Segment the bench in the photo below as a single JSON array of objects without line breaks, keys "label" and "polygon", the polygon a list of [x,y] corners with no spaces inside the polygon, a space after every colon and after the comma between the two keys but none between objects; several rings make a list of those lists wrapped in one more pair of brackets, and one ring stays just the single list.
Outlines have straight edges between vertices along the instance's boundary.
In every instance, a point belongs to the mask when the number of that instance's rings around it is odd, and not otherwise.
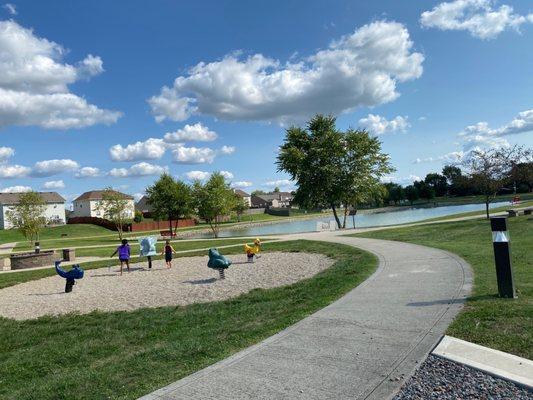
[{"label": "bench", "polygon": [[533,208],[526,208],[524,211],[524,215],[531,215],[533,210]]},{"label": "bench", "polygon": [[165,231],[160,231],[160,235],[163,237],[176,237],[176,233],[174,232],[171,233],[170,230],[163,230]]},{"label": "bench", "polygon": [[508,212],[508,217],[516,217],[518,215],[518,211],[517,210],[509,209],[511,210],[506,210],[507,214]]}]

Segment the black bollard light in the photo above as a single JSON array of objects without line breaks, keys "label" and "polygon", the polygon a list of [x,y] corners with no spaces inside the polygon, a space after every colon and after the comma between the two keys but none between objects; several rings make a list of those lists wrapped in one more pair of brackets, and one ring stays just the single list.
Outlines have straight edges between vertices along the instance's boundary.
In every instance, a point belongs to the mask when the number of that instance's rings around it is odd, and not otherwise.
[{"label": "black bollard light", "polygon": [[41,242],[37,241],[35,243],[35,253],[40,253],[40,243]]},{"label": "black bollard light", "polygon": [[152,258],[151,256],[147,256],[148,264],[148,268],[151,269],[152,267]]},{"label": "black bollard light", "polygon": [[509,236],[507,228],[507,217],[490,217],[493,242],[493,246],[495,259],[497,279],[499,296],[505,298],[517,298],[516,294],[513,277],[511,260]]}]

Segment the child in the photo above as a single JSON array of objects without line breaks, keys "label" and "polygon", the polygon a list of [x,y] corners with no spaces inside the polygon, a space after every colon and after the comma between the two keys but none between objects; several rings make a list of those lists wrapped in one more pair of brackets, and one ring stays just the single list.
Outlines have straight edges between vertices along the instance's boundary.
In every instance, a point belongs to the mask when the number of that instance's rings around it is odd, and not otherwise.
[{"label": "child", "polygon": [[110,257],[114,257],[118,252],[119,259],[121,264],[120,265],[120,273],[122,276],[123,269],[123,265],[126,264],[128,272],[130,272],[129,260],[130,258],[130,247],[128,243],[128,240],[124,239],[123,239],[121,245],[117,247],[115,251]]},{"label": "child", "polygon": [[173,253],[176,254],[176,252],[170,244],[170,241],[168,240],[167,239],[162,253],[163,255],[164,253],[166,265],[169,269],[173,266],[171,265],[172,259],[172,255]]}]

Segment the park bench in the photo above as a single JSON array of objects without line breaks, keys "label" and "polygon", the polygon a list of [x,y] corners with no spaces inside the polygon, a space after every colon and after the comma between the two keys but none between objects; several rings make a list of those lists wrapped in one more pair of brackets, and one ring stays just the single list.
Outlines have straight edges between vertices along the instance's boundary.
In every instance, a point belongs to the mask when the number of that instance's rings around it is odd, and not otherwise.
[{"label": "park bench", "polygon": [[163,237],[176,237],[176,233],[174,232],[171,233],[170,230],[162,230],[164,231],[160,231],[160,235]]},{"label": "park bench", "polygon": [[507,214],[508,212],[508,217],[516,217],[518,215],[518,211],[517,210],[509,209],[511,210],[506,210]]}]

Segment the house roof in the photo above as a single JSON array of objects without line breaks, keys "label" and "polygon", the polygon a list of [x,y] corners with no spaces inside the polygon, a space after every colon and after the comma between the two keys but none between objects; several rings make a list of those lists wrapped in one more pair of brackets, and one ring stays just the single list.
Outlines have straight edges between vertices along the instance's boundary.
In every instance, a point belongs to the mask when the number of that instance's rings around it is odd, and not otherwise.
[{"label": "house roof", "polygon": [[[60,195],[56,192],[37,192],[43,199],[47,204],[56,203],[64,203],[65,199]],[[9,205],[18,204],[20,196],[24,193],[0,193],[0,204]]]},{"label": "house roof", "polygon": [[289,192],[273,192],[275,193],[259,194],[255,195],[255,197],[258,197],[268,202],[269,202],[275,199],[279,200],[284,199],[292,199],[294,196]]},{"label": "house roof", "polygon": [[242,190],[238,189],[234,189],[234,193],[241,197],[250,197],[250,194],[247,193]]},{"label": "house roof", "polygon": [[[85,200],[102,200],[102,196],[105,191],[106,190],[92,190],[94,191],[89,191],[84,193],[75,199],[74,200],[74,201]],[[129,200],[133,200],[133,196],[128,195],[117,191],[113,191],[111,192],[116,193],[123,196],[123,198]]]},{"label": "house roof", "polygon": [[141,211],[146,212],[150,212],[152,211],[152,207],[149,203],[148,205],[148,196],[144,195],[135,205],[135,209]]}]

